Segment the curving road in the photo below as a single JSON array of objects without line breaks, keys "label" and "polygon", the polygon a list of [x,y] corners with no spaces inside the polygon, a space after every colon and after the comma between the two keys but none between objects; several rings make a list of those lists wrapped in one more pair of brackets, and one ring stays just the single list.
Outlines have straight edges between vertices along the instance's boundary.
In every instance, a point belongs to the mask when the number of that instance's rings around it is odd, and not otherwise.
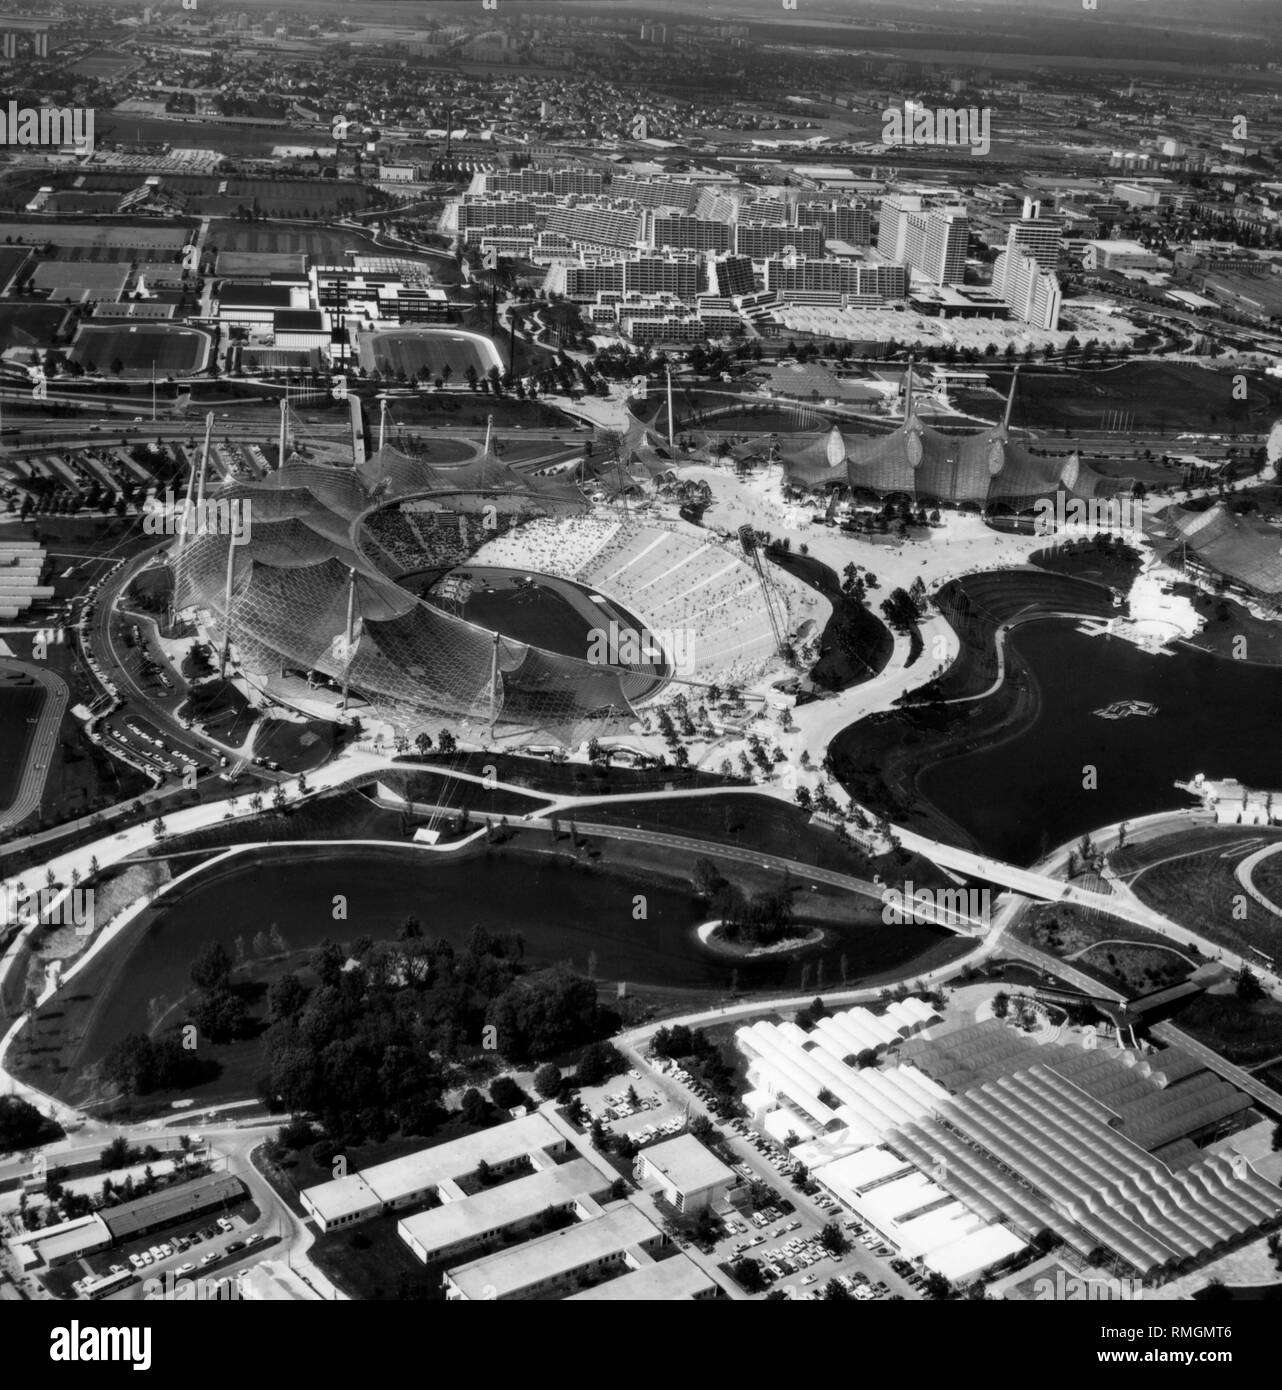
[{"label": "curving road", "polygon": [[35,664],[0,657],[0,671],[32,677],[45,691],[36,728],[26,744],[23,774],[13,799],[0,815],[0,833],[19,824],[39,809],[49,769],[57,749],[59,729],[69,698],[69,690],[65,682],[56,674]]},{"label": "curving road", "polygon": [[1282,918],[1282,908],[1271,900],[1255,885],[1253,877],[1255,868],[1262,860],[1282,851],[1282,843],[1275,843],[1266,846],[1246,857],[1236,868],[1236,877],[1248,894],[1261,906],[1278,918]]}]

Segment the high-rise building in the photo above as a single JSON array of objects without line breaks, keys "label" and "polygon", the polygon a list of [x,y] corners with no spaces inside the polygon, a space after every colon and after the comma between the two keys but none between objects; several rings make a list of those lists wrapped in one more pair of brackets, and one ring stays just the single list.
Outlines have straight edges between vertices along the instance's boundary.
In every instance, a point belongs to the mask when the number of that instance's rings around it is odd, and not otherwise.
[{"label": "high-rise building", "polygon": [[757,225],[776,225],[792,221],[790,203],[785,199],[769,197],[765,198],[758,197],[745,202],[739,207],[738,220],[742,222]]},{"label": "high-rise building", "polygon": [[1011,224],[1008,231],[1006,252],[1020,250],[1031,256],[1042,270],[1054,271],[1058,263],[1060,242],[1060,227],[1054,220],[1041,217],[1041,204],[1025,197],[1021,219]]},{"label": "high-rise building", "polygon": [[570,244],[594,247],[634,248],[644,237],[645,216],[641,212],[600,204],[581,203],[571,207],[555,208],[548,212],[545,227],[546,233],[564,236]]},{"label": "high-rise building", "polygon": [[1018,247],[1011,247],[997,257],[993,274],[993,289],[1019,318],[1036,328],[1053,331],[1057,329],[1062,296],[1058,280],[1053,271],[1043,269],[1031,253]]},{"label": "high-rise building", "polygon": [[586,169],[569,168],[552,171],[552,191],[556,196],[576,195],[601,195],[603,188],[603,175]]},{"label": "high-rise building", "polygon": [[916,268],[940,285],[959,284],[964,281],[965,264],[969,238],[969,221],[964,207],[947,207],[926,212],[921,259]]},{"label": "high-rise building", "polygon": [[808,294],[818,291],[825,294],[902,299],[907,295],[909,277],[907,266],[890,263],[865,264],[847,261],[796,258],[788,261],[772,258],[765,263],[765,288],[778,294],[782,300],[794,294]]},{"label": "high-rise building", "polygon": [[952,205],[925,209],[919,196],[901,195],[886,200],[882,207],[877,249],[889,260],[905,263],[939,284],[963,283],[969,234],[969,221],[964,207]]},{"label": "high-rise building", "polygon": [[823,229],[826,239],[843,241],[855,246],[866,246],[871,244],[871,211],[865,204],[840,202],[827,203],[799,203],[796,210],[796,222],[801,225],[818,225]]},{"label": "high-rise building", "polygon": [[536,219],[536,205],[528,199],[519,197],[487,198],[473,198],[466,196],[458,206],[458,227],[461,232],[489,226],[514,226],[533,225]]},{"label": "high-rise building", "polygon": [[735,251],[756,260],[782,255],[787,247],[793,247],[798,255],[817,258],[824,254],[824,233],[818,226],[755,226],[738,223],[735,227]]},{"label": "high-rise building", "polygon": [[692,212],[697,205],[701,191],[701,186],[690,181],[658,178],[650,178],[628,175],[616,175],[612,180],[609,192],[611,197],[617,199],[628,199],[649,208],[670,207]]},{"label": "high-rise building", "polygon": [[708,287],[711,292],[727,298],[751,293],[756,289],[751,258],[739,255],[723,255],[708,258]]},{"label": "high-rise building", "polygon": [[700,218],[709,218],[727,223],[733,222],[737,217],[738,199],[733,195],[711,186],[704,186],[700,191],[694,210],[694,215]]},{"label": "high-rise building", "polygon": [[899,262],[909,261],[908,246],[909,214],[915,212],[920,213],[923,204],[920,196],[908,195],[895,195],[884,200],[880,213],[877,249],[887,260]]},{"label": "high-rise building", "polygon": [[623,292],[637,292],[645,294],[668,294],[683,300],[693,300],[702,287],[700,283],[701,264],[697,258],[643,256],[623,262],[624,279]]},{"label": "high-rise building", "polygon": [[734,247],[734,224],[713,219],[680,215],[654,215],[651,241],[656,248],[667,247],[700,251],[728,251]]}]

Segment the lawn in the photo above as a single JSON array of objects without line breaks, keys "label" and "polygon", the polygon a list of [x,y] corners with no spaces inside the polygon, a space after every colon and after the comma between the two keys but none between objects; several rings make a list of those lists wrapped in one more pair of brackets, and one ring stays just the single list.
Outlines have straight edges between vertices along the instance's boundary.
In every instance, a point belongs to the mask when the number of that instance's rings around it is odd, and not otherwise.
[{"label": "lawn", "polygon": [[[1282,832],[1258,827],[1207,827],[1128,850],[1121,862],[1135,870],[1140,864],[1150,864],[1128,879],[1134,892],[1149,906],[1203,936],[1238,953],[1248,955],[1254,948],[1276,959],[1282,955],[1282,922],[1246,895],[1234,872],[1245,854],[1282,838]],[[1174,854],[1181,857],[1159,862]],[[1211,848],[1200,848],[1208,840]]]},{"label": "lawn", "polygon": [[[1121,409],[1131,413],[1133,433],[1229,429],[1267,431],[1282,408],[1282,383],[1254,371],[1247,373],[1250,384],[1246,401],[1233,399],[1233,371],[1211,370],[1189,363],[1145,361],[1100,369],[1057,371],[1021,371],[1014,415],[1014,425],[1042,429],[1098,429],[1104,412]],[[1005,399],[1009,390],[1010,374],[1001,368],[990,369],[990,385]],[[997,414],[1003,408],[993,399],[973,402],[977,414]]]},{"label": "lawn", "polygon": [[1232,1062],[1247,1066],[1274,1058],[1282,1049],[1282,1004],[1269,998],[1245,1005],[1233,994],[1208,994],[1198,997],[1176,1014],[1171,1021]]},{"label": "lawn", "polygon": [[1125,921],[1069,905],[1039,903],[1030,905],[1012,931],[1016,939],[1073,964],[1077,968],[1134,997],[1182,980],[1191,972],[1197,960],[1175,951],[1160,935]]}]

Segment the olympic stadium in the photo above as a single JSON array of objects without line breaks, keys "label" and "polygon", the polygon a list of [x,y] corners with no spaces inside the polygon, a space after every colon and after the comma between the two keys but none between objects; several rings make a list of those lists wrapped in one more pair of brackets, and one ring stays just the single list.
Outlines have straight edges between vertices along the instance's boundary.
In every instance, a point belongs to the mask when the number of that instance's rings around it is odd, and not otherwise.
[{"label": "olympic stadium", "polygon": [[[176,602],[220,649],[227,645],[235,672],[275,701],[312,713],[346,711],[399,737],[435,736],[443,723],[466,736],[575,745],[587,737],[623,733],[638,720],[638,709],[676,679],[691,685],[745,683],[767,672],[813,596],[788,575],[758,566],[735,545],[697,527],[591,502],[570,475],[521,474],[489,453],[459,467],[441,468],[387,446],[351,470],[292,458],[261,482],[235,485],[218,496],[248,504],[252,525],[240,544],[224,533],[181,537],[171,558]],[[645,661],[591,659],[590,632],[611,627],[645,634]],[[669,658],[672,633],[682,633],[680,670]]]}]

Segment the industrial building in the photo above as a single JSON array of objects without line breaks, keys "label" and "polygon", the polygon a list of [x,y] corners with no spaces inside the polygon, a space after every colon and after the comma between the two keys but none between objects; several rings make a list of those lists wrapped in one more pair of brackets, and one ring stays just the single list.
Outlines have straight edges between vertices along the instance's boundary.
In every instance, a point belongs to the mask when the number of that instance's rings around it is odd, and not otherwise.
[{"label": "industrial building", "polygon": [[880,1070],[848,1051],[849,1019],[833,1015],[806,1033],[794,1024],[757,1023],[739,1030],[736,1040],[749,1059],[749,1107],[760,1125],[776,1136],[787,1126],[794,1151],[818,1182],[901,1252],[954,1281],[970,1280],[1049,1232],[1083,1259],[1098,1260],[1101,1250],[1147,1279],[1170,1275],[1222,1253],[1236,1242],[1282,1223],[1282,1190],[1260,1177],[1243,1157],[1207,1152],[1204,1145],[1230,1135],[1252,1115],[1249,1099],[1176,1047],[1148,1053],[1102,1045],[1094,1029],[1070,1032],[1063,1041],[1038,1042],[994,1018],[929,1036],[900,1039]]}]

